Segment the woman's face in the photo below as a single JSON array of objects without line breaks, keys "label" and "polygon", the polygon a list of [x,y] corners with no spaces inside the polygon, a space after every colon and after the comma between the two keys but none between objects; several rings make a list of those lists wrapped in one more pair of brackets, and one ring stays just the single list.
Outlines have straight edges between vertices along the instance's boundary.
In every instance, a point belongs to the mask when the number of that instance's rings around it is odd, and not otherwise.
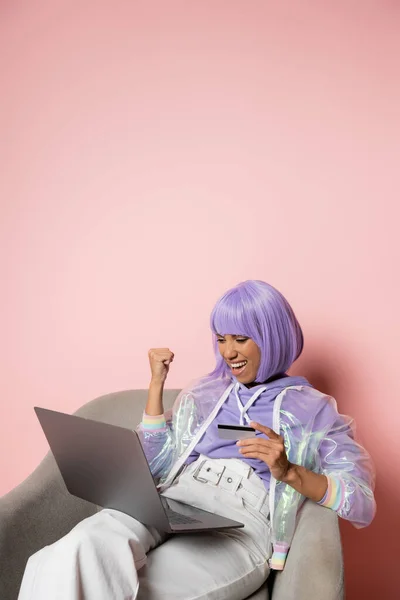
[{"label": "woman's face", "polygon": [[238,335],[217,335],[218,347],[221,355],[231,370],[232,375],[236,377],[238,381],[246,385],[255,382],[260,363],[261,357],[261,353],[259,348],[253,340],[244,336]]}]

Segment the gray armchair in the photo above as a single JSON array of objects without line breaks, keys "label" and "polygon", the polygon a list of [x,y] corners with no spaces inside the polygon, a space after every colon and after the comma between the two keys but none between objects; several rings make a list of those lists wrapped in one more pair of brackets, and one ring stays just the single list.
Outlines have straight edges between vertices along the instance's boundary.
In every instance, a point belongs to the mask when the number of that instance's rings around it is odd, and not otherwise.
[{"label": "gray armchair", "polygon": [[[67,533],[80,521],[96,512],[99,507],[71,496],[67,491],[50,452],[33,473],[17,487],[0,499],[0,600],[16,600],[27,558],[41,548],[52,543]],[[344,597],[343,584],[343,566],[341,544],[337,517],[335,513],[307,500],[298,515],[297,528],[284,570],[269,578],[269,582],[251,596],[251,600],[339,600]],[[147,394],[146,390],[131,390],[102,396],[82,406],[76,414],[91,419],[132,428],[140,421]],[[171,407],[179,390],[167,390],[164,395],[165,410]]]}]

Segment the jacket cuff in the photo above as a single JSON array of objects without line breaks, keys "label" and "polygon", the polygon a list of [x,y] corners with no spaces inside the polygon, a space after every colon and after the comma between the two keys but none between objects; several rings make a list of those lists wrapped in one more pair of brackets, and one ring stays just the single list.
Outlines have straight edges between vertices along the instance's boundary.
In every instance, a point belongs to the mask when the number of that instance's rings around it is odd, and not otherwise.
[{"label": "jacket cuff", "polygon": [[337,476],[325,474],[328,483],[328,487],[324,497],[317,503],[335,511],[336,512],[340,510],[343,505],[345,498],[345,485],[341,478]]},{"label": "jacket cuff", "polygon": [[269,561],[269,565],[271,569],[276,570],[283,570],[286,560],[289,548],[288,544],[284,542],[276,542],[273,547],[273,553],[271,558]]},{"label": "jacket cuff", "polygon": [[143,430],[150,431],[159,431],[167,429],[167,426],[164,414],[153,416],[147,415],[144,411],[141,423]]}]

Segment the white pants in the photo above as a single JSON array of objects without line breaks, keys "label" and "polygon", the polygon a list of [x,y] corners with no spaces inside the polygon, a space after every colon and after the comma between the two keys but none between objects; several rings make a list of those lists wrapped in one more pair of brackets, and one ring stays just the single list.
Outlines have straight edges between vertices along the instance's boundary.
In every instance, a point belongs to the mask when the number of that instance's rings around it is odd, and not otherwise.
[{"label": "white pants", "polygon": [[[19,600],[213,600],[243,600],[259,588],[269,575],[268,559],[271,555],[270,530],[268,515],[268,497],[260,510],[253,508],[239,494],[208,483],[199,482],[193,478],[198,462],[189,466],[172,486],[165,491],[164,495],[244,523],[245,528],[187,534],[169,535],[145,526],[126,514],[110,509],[106,509],[82,521],[67,535],[55,543],[40,550],[28,560],[19,595]],[[245,465],[242,461],[217,459],[212,462],[224,465]],[[256,486],[264,488],[263,483],[252,471],[248,479]]]}]

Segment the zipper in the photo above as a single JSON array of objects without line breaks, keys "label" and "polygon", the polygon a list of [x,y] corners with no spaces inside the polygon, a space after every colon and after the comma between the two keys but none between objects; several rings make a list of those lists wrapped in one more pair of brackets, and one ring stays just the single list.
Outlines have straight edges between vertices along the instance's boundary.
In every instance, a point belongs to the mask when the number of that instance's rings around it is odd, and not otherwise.
[{"label": "zipper", "polygon": [[[280,435],[280,412],[283,399],[288,389],[294,389],[301,390],[305,386],[289,386],[282,391],[277,397],[274,404],[273,415],[273,421],[272,428],[274,432]],[[275,503],[276,479],[271,475],[271,480],[269,496],[269,507],[270,513],[271,533],[273,537],[273,522]]]}]

